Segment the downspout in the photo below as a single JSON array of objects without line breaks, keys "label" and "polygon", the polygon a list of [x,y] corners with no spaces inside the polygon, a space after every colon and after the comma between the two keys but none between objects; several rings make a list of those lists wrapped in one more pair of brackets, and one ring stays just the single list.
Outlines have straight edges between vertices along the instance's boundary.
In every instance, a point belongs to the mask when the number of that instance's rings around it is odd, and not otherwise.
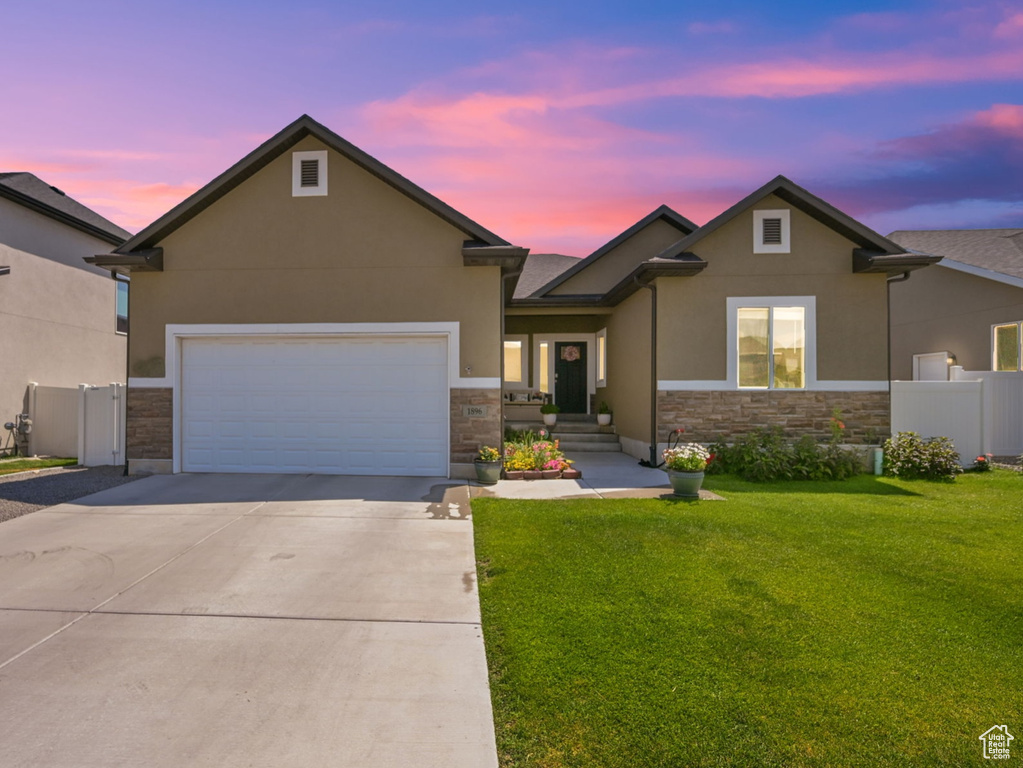
[{"label": "downspout", "polygon": [[652,283],[642,283],[637,275],[634,280],[639,286],[649,289],[651,293],[651,347],[650,356],[651,360],[650,383],[650,435],[651,439],[648,464],[652,467],[657,467],[661,464],[657,454],[658,434],[657,403],[657,294],[656,285]]},{"label": "downspout", "polygon": [[123,426],[125,431],[122,444],[122,449],[124,452],[124,468],[123,472],[124,476],[128,476],[129,472],[127,444],[127,431],[126,427],[127,417],[127,408],[128,386],[130,371],[130,330],[131,316],[130,305],[131,301],[130,296],[130,279],[121,279],[117,272],[111,270],[111,275],[116,283],[125,283],[128,288],[128,309],[126,319],[126,329],[125,333],[126,339],[125,368],[125,386],[124,390],[126,418]]},{"label": "downspout", "polygon": [[891,384],[892,377],[891,372],[892,368],[891,363],[892,336],[891,321],[891,301],[890,284],[908,281],[910,277],[910,271],[906,271],[902,275],[896,276],[891,276],[886,279],[886,301],[887,323],[887,386],[889,398],[889,433],[891,430]]}]

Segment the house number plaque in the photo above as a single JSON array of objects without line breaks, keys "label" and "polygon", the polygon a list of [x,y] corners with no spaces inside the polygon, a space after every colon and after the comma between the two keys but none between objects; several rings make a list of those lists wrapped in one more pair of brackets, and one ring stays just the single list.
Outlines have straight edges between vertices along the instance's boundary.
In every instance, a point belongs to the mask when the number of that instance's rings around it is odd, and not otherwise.
[{"label": "house number plaque", "polygon": [[489,406],[485,405],[462,405],[462,416],[468,418],[487,418],[489,414]]}]

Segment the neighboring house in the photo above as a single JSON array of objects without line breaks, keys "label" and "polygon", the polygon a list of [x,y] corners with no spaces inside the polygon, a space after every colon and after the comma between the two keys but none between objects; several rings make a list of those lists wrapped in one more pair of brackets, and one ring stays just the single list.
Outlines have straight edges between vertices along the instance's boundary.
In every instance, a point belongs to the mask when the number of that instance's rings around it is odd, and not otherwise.
[{"label": "neighboring house", "polygon": [[888,238],[908,249],[922,251],[944,257],[937,266],[892,287],[892,378],[904,380],[921,379],[948,379],[949,364],[959,365],[968,371],[1023,371],[1021,344],[1023,336],[1023,229],[980,229],[972,230],[895,231]]},{"label": "neighboring house", "polygon": [[0,350],[0,423],[13,421],[16,415],[28,411],[27,386],[30,381],[52,387],[76,387],[80,382],[102,384],[124,380],[126,359],[127,286],[118,286],[107,271],[86,264],[82,259],[123,243],[130,234],[30,173],[0,173]]},{"label": "neighboring house", "polygon": [[680,424],[696,439],[711,440],[771,424],[824,436],[834,408],[841,408],[853,440],[888,426],[887,278],[932,263],[935,258],[908,253],[780,176],[701,228],[663,206],[585,259],[528,254],[460,214],[305,115],[128,242],[92,263],[132,275],[133,305],[127,440],[130,471],[264,471],[465,476],[478,446],[502,440],[503,391],[545,391],[567,413],[590,413],[602,399],[610,402],[625,450],[644,458]]}]

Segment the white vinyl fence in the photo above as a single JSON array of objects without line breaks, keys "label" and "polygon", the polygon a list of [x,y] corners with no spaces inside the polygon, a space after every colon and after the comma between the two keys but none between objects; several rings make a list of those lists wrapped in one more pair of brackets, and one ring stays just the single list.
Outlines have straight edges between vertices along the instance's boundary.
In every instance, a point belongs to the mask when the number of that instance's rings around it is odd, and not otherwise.
[{"label": "white vinyl fence", "polygon": [[82,384],[77,388],[44,387],[30,382],[30,415],[32,419],[32,431],[29,436],[29,452],[36,455],[75,456],[81,466],[119,465],[124,461],[126,397],[124,384],[116,383],[100,387]]},{"label": "white vinyl fence", "polygon": [[891,389],[892,432],[915,431],[923,437],[945,436],[952,439],[964,465],[971,465],[977,456],[987,453],[1004,456],[1023,454],[1023,373],[963,371],[961,367],[952,366],[949,381],[892,381]]},{"label": "white vinyl fence", "polygon": [[29,415],[33,422],[32,431],[29,435],[29,453],[33,455],[42,455],[64,457],[77,456],[78,444],[78,390],[74,388],[66,388],[43,386],[29,383]]}]

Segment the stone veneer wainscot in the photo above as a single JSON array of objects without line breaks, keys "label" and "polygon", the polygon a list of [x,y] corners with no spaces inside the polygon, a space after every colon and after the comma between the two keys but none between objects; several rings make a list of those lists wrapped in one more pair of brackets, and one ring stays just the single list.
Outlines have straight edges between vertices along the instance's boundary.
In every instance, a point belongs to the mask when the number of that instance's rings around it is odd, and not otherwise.
[{"label": "stone veneer wainscot", "polygon": [[173,459],[173,390],[169,388],[129,388],[127,392],[126,446],[128,459]]},{"label": "stone veneer wainscot", "polygon": [[872,429],[877,436],[886,436],[890,429],[890,400],[888,391],[733,390],[725,391],[658,391],[658,417],[661,442],[667,442],[671,432],[678,427],[685,427],[685,438],[691,441],[708,443],[720,440],[728,441],[757,428],[781,427],[784,433],[794,438],[807,434],[823,439],[831,436],[830,421],[835,408],[839,408],[846,427],[843,443],[866,443],[867,431]]},{"label": "stone veneer wainscot", "polygon": [[[452,389],[450,400],[450,447],[452,464],[471,464],[476,457],[479,448],[484,445],[500,448],[502,437],[501,414],[501,389]],[[468,418],[462,415],[463,405],[478,405],[487,406],[488,414],[486,418]]]}]

